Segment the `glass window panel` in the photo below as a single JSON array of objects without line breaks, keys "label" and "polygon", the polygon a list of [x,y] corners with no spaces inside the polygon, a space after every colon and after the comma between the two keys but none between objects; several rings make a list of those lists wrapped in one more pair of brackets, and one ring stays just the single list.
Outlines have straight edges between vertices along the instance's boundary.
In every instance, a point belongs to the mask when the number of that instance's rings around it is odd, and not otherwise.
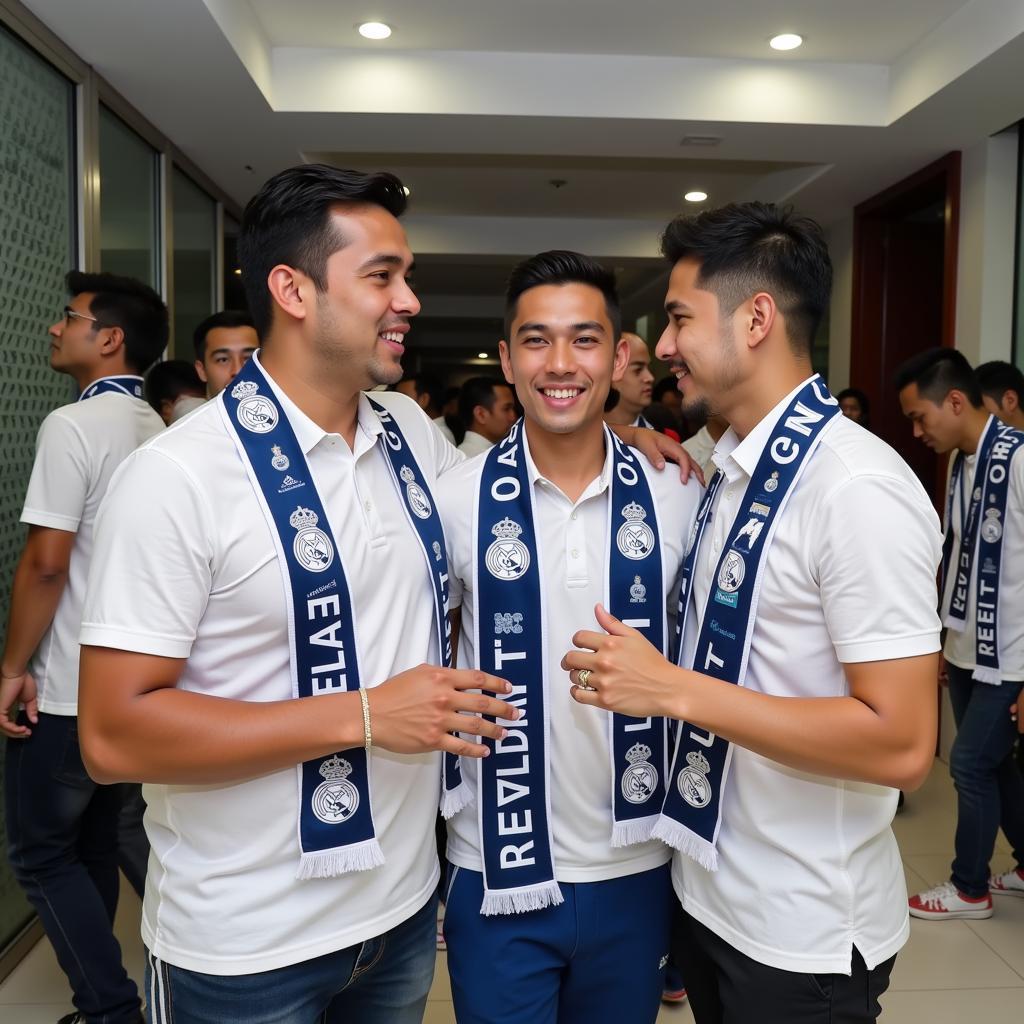
[{"label": "glass window panel", "polygon": [[100,181],[100,265],[102,270],[139,279],[160,291],[159,153],[107,108],[101,107],[99,129]]},{"label": "glass window panel", "polygon": [[[26,536],[19,519],[34,456],[36,432],[45,414],[72,399],[73,389],[69,378],[50,369],[47,331],[66,302],[64,276],[73,265],[77,225],[74,129],[74,86],[48,63],[0,25],[0,439],[0,635],[8,619],[10,582]],[[8,866],[5,843],[0,845],[0,947],[2,951],[32,918],[32,912]],[[5,834],[2,788],[4,765],[0,757],[0,836]]]},{"label": "glass window panel", "polygon": [[174,357],[188,359],[192,357],[192,334],[199,322],[215,311],[216,291],[216,202],[178,169],[174,168],[171,197],[173,213],[173,281]]}]

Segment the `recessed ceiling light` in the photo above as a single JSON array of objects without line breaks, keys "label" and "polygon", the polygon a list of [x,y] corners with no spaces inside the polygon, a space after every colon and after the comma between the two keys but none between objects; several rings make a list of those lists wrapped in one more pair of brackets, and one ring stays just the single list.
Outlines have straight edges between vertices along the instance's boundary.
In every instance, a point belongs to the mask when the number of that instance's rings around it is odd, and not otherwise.
[{"label": "recessed ceiling light", "polygon": [[384,23],[378,22],[367,22],[359,25],[358,28],[359,34],[365,38],[373,40],[380,40],[387,39],[392,33],[391,27]]},{"label": "recessed ceiling light", "polygon": [[791,33],[784,33],[773,37],[770,41],[770,45],[773,49],[781,51],[794,50],[803,44],[803,37],[797,34]]},{"label": "recessed ceiling light", "polygon": [[688,191],[684,196],[684,199],[689,202],[696,203],[705,201],[708,197],[707,193],[699,190]]},{"label": "recessed ceiling light", "polygon": [[488,357],[488,353],[486,352],[479,352],[478,354],[478,358],[483,359],[489,358]]},{"label": "recessed ceiling light", "polygon": [[241,276],[241,272],[242,273],[240,268],[235,268],[233,272],[236,275]]}]

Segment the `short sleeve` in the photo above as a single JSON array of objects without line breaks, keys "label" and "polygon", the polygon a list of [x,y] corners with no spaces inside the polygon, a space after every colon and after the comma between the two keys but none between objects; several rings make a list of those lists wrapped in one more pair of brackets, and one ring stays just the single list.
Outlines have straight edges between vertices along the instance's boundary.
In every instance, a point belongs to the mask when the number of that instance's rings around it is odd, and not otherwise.
[{"label": "short sleeve", "polygon": [[857,476],[836,488],[823,503],[818,529],[818,580],[825,619],[839,662],[852,663],[887,660],[931,654],[940,649],[940,623],[937,612],[936,574],[941,556],[941,536],[937,517],[917,482],[886,476]]},{"label": "short sleeve", "polygon": [[74,424],[58,410],[49,414],[43,422],[38,433],[35,459],[26,495],[21,521],[33,525],[73,532],[77,532],[83,513],[91,484],[91,463],[87,446],[80,432]]},{"label": "short sleeve", "polygon": [[213,518],[196,482],[179,463],[157,450],[146,448],[131,455],[115,473],[97,519],[80,639],[80,643],[172,658],[188,658],[211,592],[214,551]]}]

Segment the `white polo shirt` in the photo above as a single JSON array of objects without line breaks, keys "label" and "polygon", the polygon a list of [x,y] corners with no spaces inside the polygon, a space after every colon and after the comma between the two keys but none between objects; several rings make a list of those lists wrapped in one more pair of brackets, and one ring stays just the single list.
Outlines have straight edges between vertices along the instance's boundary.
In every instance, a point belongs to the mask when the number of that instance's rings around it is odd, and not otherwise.
[{"label": "white polo shirt", "polygon": [[[597,603],[607,604],[608,506],[613,460],[609,450],[602,471],[575,504],[539,473],[529,455],[525,431],[523,437],[529,475],[534,484],[534,526],[546,575],[544,596],[547,631],[548,712],[550,716],[550,819],[556,880],[564,882],[594,882],[648,870],[668,862],[671,851],[658,841],[617,848],[611,846],[613,814],[608,712],[577,704],[571,697],[569,678],[559,665],[578,629],[599,630],[593,610]],[[448,544],[453,606],[463,601],[458,665],[476,666],[473,598],[473,516],[484,459],[475,459],[446,476],[439,502]],[[640,458],[658,507],[666,602],[673,604],[678,598],[678,576],[685,544],[702,492],[696,482],[683,486],[673,465],[659,473]],[[448,858],[452,863],[476,871],[482,870],[476,799],[480,762],[463,760],[463,775],[474,795],[472,802],[449,822]]]},{"label": "white polo shirt", "polygon": [[[781,697],[836,697],[850,694],[842,665],[926,655],[940,649],[935,579],[941,552],[939,522],[925,491],[901,458],[882,440],[842,416],[828,428],[779,520],[761,575],[762,584],[745,684],[749,689]],[[890,826],[897,803],[897,790],[798,771],[735,745],[724,793],[718,872],[709,872],[681,853],[674,856],[673,883],[686,911],[744,954],[771,967],[803,973],[849,973],[854,945],[870,969],[896,953],[909,935],[905,882],[899,851]],[[719,559],[743,497],[774,425],[796,391],[777,405],[741,443],[731,429],[720,440],[713,459],[726,474],[706,529],[694,578],[695,607],[704,612]],[[688,653],[697,641],[693,615],[687,629]]]},{"label": "white polo shirt", "polygon": [[[1000,669],[1004,681],[1024,681],[1024,455],[1018,453],[1011,461],[1006,513],[1003,519],[1002,558],[998,614]],[[969,586],[966,622],[963,633],[947,629],[944,646],[944,655],[947,661],[960,668],[973,672],[976,667],[977,547],[976,541],[971,582]],[[964,455],[959,493],[953,495],[952,512],[953,548],[942,608],[947,610],[955,580],[955,570],[962,531],[962,509],[969,511],[977,460],[976,453]],[[953,460],[951,456],[947,476],[947,494],[950,484]]]},{"label": "white polo shirt", "polygon": [[472,430],[467,430],[464,438],[458,448],[467,458],[471,458],[489,450],[494,444],[483,436]]},{"label": "white polo shirt", "polygon": [[45,418],[38,431],[36,455],[21,517],[23,523],[75,533],[68,574],[53,620],[29,664],[38,687],[39,711],[55,715],[74,716],[78,715],[79,635],[88,573],[93,554],[93,535],[97,513],[115,469],[134,449],[164,428],[164,423],[145,401],[126,394],[108,392],[55,409]]},{"label": "white polo shirt", "polygon": [[[373,870],[299,882],[298,793],[295,767],[231,784],[146,786],[146,828],[153,850],[141,922],[145,943],[157,957],[187,969],[221,975],[261,972],[301,962],[380,935],[419,911],[437,885],[438,869],[433,834],[439,796],[440,754],[399,755],[374,747],[370,770],[374,822],[386,864]],[[99,521],[96,563],[104,568],[91,576],[82,633],[82,643],[188,660],[177,685],[182,689],[236,700],[275,701],[292,697],[286,602],[274,539],[221,414],[220,401],[212,401],[130,457],[116,477]],[[354,453],[340,435],[325,433],[275,387],[328,513],[355,610],[360,680],[368,688],[423,662],[438,663],[433,596],[419,540],[404,512],[380,444],[381,426],[364,395],[360,401]],[[397,421],[432,489],[440,471],[463,460],[410,399],[398,393],[373,393]]]},{"label": "white polo shirt", "polygon": [[706,425],[700,428],[693,436],[682,442],[682,446],[702,470],[708,482],[716,469],[712,459],[716,444]]}]

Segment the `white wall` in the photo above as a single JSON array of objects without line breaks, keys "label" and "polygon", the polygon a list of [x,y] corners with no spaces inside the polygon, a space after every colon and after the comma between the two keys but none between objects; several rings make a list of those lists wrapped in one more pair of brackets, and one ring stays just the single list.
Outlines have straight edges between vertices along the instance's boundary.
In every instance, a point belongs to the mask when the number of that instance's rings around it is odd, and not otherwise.
[{"label": "white wall", "polygon": [[1017,136],[1014,130],[984,140],[963,152],[957,292],[956,345],[973,364],[995,359],[1009,360],[1011,353],[1013,303],[1017,151]]}]

